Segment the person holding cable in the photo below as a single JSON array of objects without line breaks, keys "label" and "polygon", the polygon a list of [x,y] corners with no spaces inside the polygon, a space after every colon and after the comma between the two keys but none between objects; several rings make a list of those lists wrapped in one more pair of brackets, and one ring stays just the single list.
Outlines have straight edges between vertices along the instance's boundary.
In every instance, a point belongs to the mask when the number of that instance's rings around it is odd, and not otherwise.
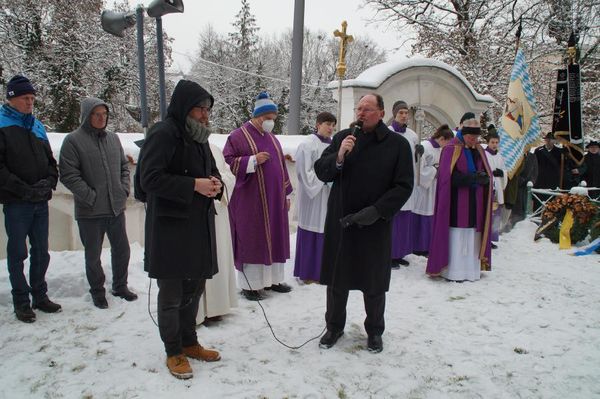
[{"label": "person holding cable", "polygon": [[180,79],[174,90],[165,120],[157,123],[150,129],[140,153],[138,169],[140,186],[147,200],[144,266],[150,277],[158,280],[158,326],[167,356],[166,364],[171,374],[180,379],[193,378],[193,373],[187,358],[208,361],[220,360],[219,352],[202,347],[198,342],[195,327],[200,298],[205,286],[205,282],[218,272],[215,233],[215,209],[213,201],[222,196],[222,181],[208,143],[210,133],[209,118],[214,101],[213,97],[197,83]]},{"label": "person holding cable", "polygon": [[405,138],[393,132],[383,123],[384,103],[380,94],[370,93],[360,99],[356,109],[356,124],[354,128],[343,130],[334,136],[332,143],[315,163],[315,171],[319,179],[326,183],[333,182],[329,200],[324,232],[324,244],[320,282],[327,286],[327,308],[325,316],[328,330],[320,341],[320,347],[326,349],[331,348],[343,334],[346,318],[346,307],[349,290],[360,290],[363,294],[366,312],[365,329],[368,335],[368,351],[375,353],[383,351],[382,335],[384,331],[385,294],[389,289],[391,270],[391,225],[393,217],[410,197],[413,187],[413,159],[410,145]]}]

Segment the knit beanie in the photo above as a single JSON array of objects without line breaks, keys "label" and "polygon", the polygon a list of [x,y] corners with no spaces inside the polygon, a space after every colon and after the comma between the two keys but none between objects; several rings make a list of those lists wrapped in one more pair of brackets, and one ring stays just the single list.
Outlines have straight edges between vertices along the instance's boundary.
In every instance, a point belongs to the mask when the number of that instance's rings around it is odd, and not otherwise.
[{"label": "knit beanie", "polygon": [[256,98],[255,105],[252,117],[255,118],[267,113],[277,113],[278,109],[276,104],[272,100],[267,92],[261,92]]},{"label": "knit beanie", "polygon": [[23,76],[19,75],[15,75],[7,84],[7,99],[11,99],[17,97],[27,94],[35,94],[36,91],[30,81],[30,80]]},{"label": "knit beanie", "polygon": [[396,101],[393,105],[392,110],[393,117],[395,118],[400,109],[408,109],[408,106],[406,102],[401,100],[398,100],[400,101]]}]

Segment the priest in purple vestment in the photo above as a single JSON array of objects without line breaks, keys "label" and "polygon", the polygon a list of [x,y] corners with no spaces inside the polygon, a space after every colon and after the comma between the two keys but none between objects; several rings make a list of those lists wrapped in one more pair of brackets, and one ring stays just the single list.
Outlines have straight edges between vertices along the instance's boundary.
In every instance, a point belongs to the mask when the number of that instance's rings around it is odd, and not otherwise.
[{"label": "priest in purple vestment", "polygon": [[452,141],[442,149],[437,186],[432,241],[426,271],[429,276],[441,276],[452,281],[475,281],[480,279],[481,271],[491,271],[491,244],[490,237],[492,221],[492,174],[484,150],[477,142],[481,131],[476,118],[463,122],[463,127]]},{"label": "priest in purple vestment", "polygon": [[292,287],[284,283],[284,264],[290,256],[288,213],[290,201],[287,197],[292,191],[283,153],[280,143],[272,132],[277,114],[277,106],[265,91],[257,96],[251,120],[246,122],[239,128],[231,132],[224,147],[223,154],[236,178],[236,182],[230,202],[229,209],[235,267],[237,271],[237,281],[243,295],[250,300],[259,300],[264,298],[264,289],[280,292],[290,292]]}]

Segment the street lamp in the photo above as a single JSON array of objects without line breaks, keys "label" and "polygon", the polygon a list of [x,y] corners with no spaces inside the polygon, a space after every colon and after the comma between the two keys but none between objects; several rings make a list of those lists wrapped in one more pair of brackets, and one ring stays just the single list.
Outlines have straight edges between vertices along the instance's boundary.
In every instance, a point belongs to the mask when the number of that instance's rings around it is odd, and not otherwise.
[{"label": "street lamp", "polygon": [[[144,6],[137,6],[135,17],[132,13],[117,12],[105,10],[101,15],[101,20],[102,28],[107,32],[119,37],[124,37],[124,30],[136,24],[137,28],[138,63],[140,84],[141,122],[145,131],[147,128],[148,122],[144,46],[143,32]],[[160,111],[161,121],[166,117],[166,98],[163,41],[162,16],[171,13],[182,13],[184,10],[183,0],[153,0],[147,8],[147,12],[150,17],[156,18],[157,28],[157,51],[159,75],[159,91]]]},{"label": "street lamp", "polygon": [[157,50],[159,74],[159,89],[160,111],[161,120],[165,119],[167,110],[166,99],[165,77],[164,64],[163,36],[162,21],[162,16],[171,13],[183,13],[184,9],[183,0],[154,0],[148,7],[147,12],[149,16],[156,19],[157,39]]}]

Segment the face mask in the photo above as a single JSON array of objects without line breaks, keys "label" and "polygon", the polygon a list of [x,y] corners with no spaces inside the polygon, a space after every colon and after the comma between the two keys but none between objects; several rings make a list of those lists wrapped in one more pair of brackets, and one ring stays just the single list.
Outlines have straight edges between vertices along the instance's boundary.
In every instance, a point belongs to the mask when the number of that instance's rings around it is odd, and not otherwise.
[{"label": "face mask", "polygon": [[275,122],[274,120],[266,120],[262,122],[262,129],[266,132],[272,132],[273,128],[274,128]]}]

